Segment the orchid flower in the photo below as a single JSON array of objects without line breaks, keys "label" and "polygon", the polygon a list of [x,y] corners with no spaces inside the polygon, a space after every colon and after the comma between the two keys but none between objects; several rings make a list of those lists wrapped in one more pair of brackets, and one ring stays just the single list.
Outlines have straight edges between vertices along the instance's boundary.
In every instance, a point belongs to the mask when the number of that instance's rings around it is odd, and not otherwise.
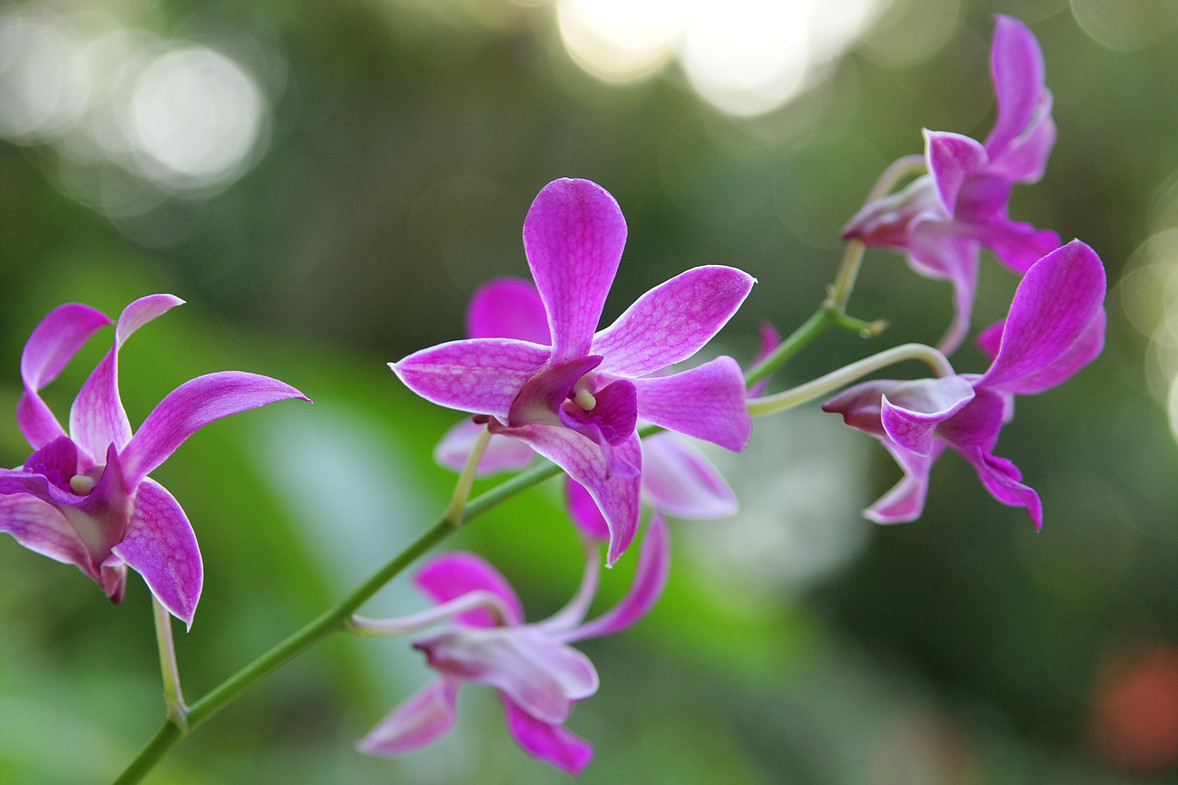
[{"label": "orchid flower", "polygon": [[525,252],[544,307],[551,345],[504,337],[461,339],[419,351],[389,366],[410,389],[435,404],[480,415],[492,432],[520,439],[586,487],[604,513],[610,529],[609,562],[613,564],[632,540],[638,524],[642,454],[636,428],[639,419],[737,451],[746,445],[752,430],[741,371],[734,359],[723,356],[686,371],[664,376],[650,375],[694,355],[721,329],[747,296],[755,279],[738,269],[720,266],[695,267],[644,294],[608,328],[594,333],[627,237],[624,218],[613,197],[589,180],[556,180],[543,188],[531,206],[523,228]]},{"label": "orchid flower", "polygon": [[1051,117],[1052,96],[1045,86],[1043,58],[1036,40],[1026,25],[1010,17],[998,16],[991,52],[991,72],[997,100],[997,121],[984,144],[960,134],[925,131],[925,164],[928,171],[900,191],[868,203],[843,229],[842,238],[904,251],[911,267],[919,274],[938,280],[948,280],[954,287],[955,319],[938,347],[947,354],[957,348],[967,334],[976,289],[979,246],[987,247],[1007,266],[1021,274],[1044,255],[1061,245],[1057,233],[1009,220],[1006,207],[1013,183],[1035,183],[1042,175],[1057,132]]},{"label": "orchid flower", "polygon": [[[675,433],[662,432],[646,438],[642,444],[643,457],[642,492],[659,510],[679,518],[702,519],[725,517],[735,514],[737,505],[734,495],[722,476],[701,452]],[[548,344],[550,340],[544,307],[535,285],[523,279],[504,277],[490,281],[477,289],[468,307],[466,321],[468,338],[514,338]],[[502,434],[490,436],[477,468],[479,476],[526,468],[536,455],[526,443]],[[593,539],[609,541],[608,525],[588,491],[566,474],[566,496],[571,516],[582,532]],[[465,419],[450,429],[435,449],[435,459],[441,464],[456,471],[462,470],[484,425]],[[762,356],[776,347],[780,340],[772,326],[766,325],[762,330]]]},{"label": "orchid flower", "polygon": [[927,491],[929,470],[946,446],[956,450],[974,467],[987,491],[1003,504],[1025,507],[1038,530],[1042,524],[1041,502],[1035,491],[1021,482],[1021,474],[1012,462],[992,454],[1002,426],[1013,417],[1012,401],[1015,394],[1035,394],[1061,384],[1094,359],[1103,348],[1106,318],[1102,304],[1107,286],[1103,265],[1093,250],[1076,239],[1034,263],[1020,283],[1005,321],[984,332],[981,341],[994,360],[984,375],[966,374],[914,381],[873,380],[852,387],[822,405],[824,410],[841,414],[847,424],[878,437],[906,474],[902,480],[864,513],[879,524],[912,521],[921,515]]},{"label": "orchid flower", "polygon": [[596,693],[599,675],[587,657],[569,645],[574,641],[614,634],[632,625],[651,609],[663,591],[669,571],[669,543],[665,522],[656,515],[649,524],[630,592],[614,607],[587,623],[583,620],[598,587],[600,555],[590,550],[581,587],[566,607],[545,621],[525,624],[519,599],[505,578],[482,558],[470,553],[451,553],[432,560],[416,575],[416,583],[438,606],[414,618],[389,621],[354,619],[356,627],[397,632],[415,628],[419,620],[432,623],[440,616],[454,616],[453,623],[441,631],[413,642],[440,676],[388,715],[357,745],[362,752],[393,757],[425,746],[443,736],[454,724],[458,690],[463,682],[482,683],[496,688],[504,707],[509,730],[524,751],[574,775],[588,764],[594,751],[590,743],[562,727],[575,703]]},{"label": "orchid flower", "polygon": [[71,409],[68,435],[38,393],[56,378],[89,337],[112,320],[92,307],[72,302],[52,310],[33,331],[22,353],[21,370],[24,390],[17,407],[17,423],[34,451],[21,468],[0,470],[0,530],[11,534],[21,545],[63,563],[74,564],[117,604],[124,596],[127,566],[142,575],[154,597],[172,614],[190,626],[202,588],[202,561],[193,530],[182,508],[170,493],[147,475],[166,460],[192,433],[218,418],[289,398],[307,399],[295,388],[265,376],[240,372],[220,372],[194,378],[167,394],[133,434],[118,389],[118,351],[134,331],[183,301],[171,295],[159,294],[137,299],[124,309],[115,327],[114,344],[83,385]]}]

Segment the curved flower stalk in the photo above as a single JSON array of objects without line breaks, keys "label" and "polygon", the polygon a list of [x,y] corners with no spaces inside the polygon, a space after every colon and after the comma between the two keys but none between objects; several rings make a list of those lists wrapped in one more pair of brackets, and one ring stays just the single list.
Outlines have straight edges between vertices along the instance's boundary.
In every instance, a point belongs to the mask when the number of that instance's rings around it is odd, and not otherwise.
[{"label": "curved flower stalk", "polygon": [[[358,745],[361,752],[392,757],[424,747],[453,728],[458,690],[464,681],[494,686],[503,704],[510,733],[526,752],[572,774],[577,774],[591,761],[593,745],[562,727],[575,703],[597,692],[598,674],[589,659],[568,644],[580,640],[617,633],[641,619],[660,598],[669,572],[669,542],[665,523],[657,515],[648,526],[632,588],[617,606],[588,622],[583,620],[599,584],[599,554],[590,548],[582,585],[567,607],[543,622],[525,624],[520,600],[504,577],[487,562],[471,553],[451,553],[430,561],[416,576],[416,583],[438,606],[416,618],[431,624],[442,614],[455,615],[453,623],[439,632],[413,642],[440,676],[382,720]],[[364,631],[400,633],[414,627],[415,619],[383,621],[355,618],[353,624]]]},{"label": "curved flower stalk", "polygon": [[934,279],[950,281],[954,288],[955,319],[937,348],[948,354],[958,347],[967,334],[976,288],[979,247],[986,246],[1011,270],[1022,273],[1044,255],[1061,245],[1057,233],[1009,220],[1007,204],[1013,183],[1033,183],[1041,178],[1057,132],[1051,117],[1052,95],[1045,86],[1043,58],[1035,37],[1023,23],[1007,16],[997,16],[990,63],[998,110],[996,124],[984,143],[959,134],[924,130],[926,173],[900,191],[870,202],[843,228],[843,238],[903,251],[915,272]]},{"label": "curved flower stalk", "polygon": [[118,392],[118,351],[134,331],[183,301],[171,295],[158,294],[137,299],[124,309],[115,327],[114,344],[83,385],[71,409],[68,435],[38,393],[56,378],[89,337],[112,320],[92,307],[75,303],[58,306],[35,328],[22,353],[21,369],[24,391],[17,408],[18,425],[34,451],[21,468],[0,470],[0,530],[9,533],[23,546],[63,563],[74,564],[117,603],[124,595],[127,566],[141,574],[156,599],[173,615],[190,627],[202,587],[202,561],[193,530],[182,508],[166,489],[147,476],[193,433],[216,419],[292,397],[307,400],[297,389],[271,378],[242,372],[219,372],[192,379],[166,395],[133,434]]},{"label": "curved flower stalk", "polygon": [[520,439],[586,487],[604,513],[610,529],[609,563],[614,563],[632,540],[638,525],[642,453],[635,427],[639,419],[731,449],[742,450],[751,434],[751,419],[745,406],[745,387],[739,366],[731,357],[721,357],[689,370],[666,376],[651,375],[694,355],[719,331],[746,298],[755,279],[740,270],[719,265],[693,268],[644,294],[610,327],[594,332],[625,244],[626,224],[616,203],[604,189],[590,181],[566,179],[547,184],[533,202],[524,224],[525,252],[543,304],[552,345],[498,336],[449,342],[417,352],[389,366],[410,389],[436,404],[481,415],[492,432]]},{"label": "curved flower stalk", "polygon": [[1095,358],[1103,348],[1106,316],[1102,305],[1106,288],[1105,270],[1099,258],[1087,245],[1075,240],[1044,257],[1029,269],[1016,291],[1007,320],[983,332],[982,343],[995,359],[983,375],[967,374],[915,381],[877,380],[853,386],[823,405],[823,410],[841,414],[848,425],[876,436],[894,457],[906,476],[864,514],[879,523],[907,522],[918,518],[924,508],[930,468],[947,446],[959,453],[974,467],[987,491],[1003,504],[1025,507],[1037,529],[1042,525],[1041,501],[1035,491],[1021,482],[1021,474],[1013,463],[992,453],[1003,425],[1013,417],[1013,395],[1039,393],[1062,383]]}]

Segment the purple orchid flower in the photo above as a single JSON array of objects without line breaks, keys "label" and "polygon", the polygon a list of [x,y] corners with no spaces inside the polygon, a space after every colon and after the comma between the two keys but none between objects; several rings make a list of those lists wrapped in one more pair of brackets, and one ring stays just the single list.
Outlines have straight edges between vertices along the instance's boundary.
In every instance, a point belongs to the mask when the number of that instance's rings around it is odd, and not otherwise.
[{"label": "purple orchid flower", "polygon": [[986,489],[997,500],[1008,505],[1025,507],[1038,530],[1042,524],[1041,502],[1035,491],[1021,482],[1021,473],[1009,460],[993,455],[1001,427],[1013,417],[1013,395],[1040,393],[1065,381],[1099,355],[1103,347],[1106,318],[1102,304],[1106,288],[1104,268],[1096,253],[1077,239],[1044,257],[1030,268],[1016,291],[1007,320],[983,333],[983,344],[994,358],[987,372],[913,381],[880,380],[858,384],[823,404],[824,411],[839,413],[849,425],[878,437],[904,471],[905,477],[864,514],[879,523],[908,522],[920,516],[926,499],[929,470],[946,446],[955,450],[973,465]]},{"label": "purple orchid flower", "polygon": [[71,409],[68,435],[38,393],[56,378],[89,337],[112,320],[89,306],[73,303],[57,307],[36,327],[22,351],[21,369],[24,391],[17,408],[18,425],[35,452],[17,470],[0,469],[0,530],[9,533],[23,546],[63,563],[73,563],[117,604],[124,595],[127,566],[141,574],[158,602],[190,627],[202,586],[202,561],[194,534],[184,511],[168,491],[146,475],[170,456],[191,434],[215,419],[289,398],[307,399],[295,388],[265,376],[239,372],[214,373],[190,380],[168,394],[133,434],[118,392],[118,350],[134,331],[183,301],[173,296],[160,293],[138,299],[124,309],[115,327],[114,344],[83,385]]},{"label": "purple orchid flower", "polygon": [[[662,431],[642,442],[643,462],[642,491],[657,509],[676,517],[692,519],[720,518],[736,514],[737,502],[726,481],[702,453],[676,434]],[[514,338],[544,344],[551,343],[543,303],[534,283],[518,278],[504,277],[490,281],[477,289],[468,308],[466,321],[468,338]],[[499,433],[490,437],[477,468],[478,476],[525,468],[533,462],[535,454],[526,443]],[[593,539],[609,541],[609,530],[606,521],[589,493],[581,484],[566,476],[566,496],[571,517],[583,533]],[[450,429],[435,449],[435,459],[442,465],[457,471],[462,470],[484,426],[466,418]],[[772,326],[762,327],[762,356],[776,347],[780,340]]]},{"label": "purple orchid flower", "polygon": [[544,307],[551,345],[505,337],[474,338],[445,343],[413,354],[389,366],[410,389],[433,403],[486,417],[492,432],[519,438],[586,487],[604,513],[610,529],[609,563],[615,562],[633,538],[638,522],[642,452],[635,428],[639,419],[737,451],[742,450],[752,432],[740,367],[731,357],[721,357],[689,370],[666,376],[650,375],[692,356],[720,330],[747,296],[755,279],[738,269],[720,266],[695,267],[644,294],[610,327],[594,333],[626,239],[625,219],[613,198],[602,187],[585,180],[556,180],[543,188],[531,206],[523,228],[525,252]]},{"label": "purple orchid flower", "polygon": [[[449,627],[412,644],[426,655],[427,661],[441,676],[398,707],[358,744],[360,751],[376,755],[395,756],[421,748],[443,736],[454,724],[458,689],[464,681],[486,684],[497,689],[504,707],[509,730],[524,751],[574,775],[583,770],[593,756],[592,744],[562,727],[575,703],[597,692],[598,674],[589,659],[568,644],[576,641],[613,634],[633,625],[655,605],[665,586],[669,570],[669,541],[665,523],[656,515],[645,536],[632,588],[617,606],[588,622],[582,621],[599,585],[599,555],[590,551],[582,585],[568,605],[548,620],[526,625],[520,601],[505,578],[482,558],[470,553],[447,554],[430,561],[416,577],[416,584],[438,605],[432,614],[464,610]],[[499,618],[485,607],[470,609],[472,600],[497,608]]]},{"label": "purple orchid flower", "polygon": [[958,347],[967,333],[976,289],[979,246],[987,247],[1007,266],[1021,274],[1044,255],[1061,245],[1057,233],[1008,220],[1007,204],[1013,183],[1035,183],[1042,175],[1057,132],[1051,117],[1052,96],[1045,86],[1043,58],[1035,37],[1024,24],[1010,17],[997,16],[990,61],[998,108],[996,124],[984,144],[960,134],[924,131],[927,172],[900,191],[870,202],[843,228],[842,238],[904,251],[911,267],[920,275],[953,283],[955,318],[938,348],[948,354]]}]

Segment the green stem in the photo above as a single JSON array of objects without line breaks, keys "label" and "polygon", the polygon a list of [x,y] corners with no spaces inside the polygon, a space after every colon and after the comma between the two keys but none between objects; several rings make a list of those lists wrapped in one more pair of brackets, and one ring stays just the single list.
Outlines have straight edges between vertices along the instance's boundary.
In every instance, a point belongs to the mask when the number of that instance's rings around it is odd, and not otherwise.
[{"label": "green stem", "polygon": [[776,394],[750,400],[748,406],[750,413],[754,416],[770,414],[786,410],[828,394],[843,386],[890,365],[909,359],[916,359],[927,363],[938,377],[953,375],[954,371],[946,358],[937,350],[922,344],[905,344],[884,351],[863,359],[799,386]]},{"label": "green stem", "polygon": [[489,426],[484,426],[473,446],[456,484],[450,504],[443,517],[456,527],[461,526],[464,520],[464,512],[471,493],[479,464],[491,437]]},{"label": "green stem", "polygon": [[[445,515],[416,540],[336,605],[225,680],[187,710],[187,729],[181,729],[170,717],[113,785],[128,785],[139,782],[181,738],[222,709],[243,692],[269,674],[336,631],[344,628],[352,615],[373,595],[426,552],[455,532],[458,528]],[[561,469],[554,464],[544,463],[515,476],[467,503],[461,522],[465,523],[509,498],[558,474]]]},{"label": "green stem", "polygon": [[175,653],[172,629],[171,615],[153,594],[153,615],[161,665],[164,694],[168,720],[174,724],[182,731],[188,730],[188,710],[184,703]]}]

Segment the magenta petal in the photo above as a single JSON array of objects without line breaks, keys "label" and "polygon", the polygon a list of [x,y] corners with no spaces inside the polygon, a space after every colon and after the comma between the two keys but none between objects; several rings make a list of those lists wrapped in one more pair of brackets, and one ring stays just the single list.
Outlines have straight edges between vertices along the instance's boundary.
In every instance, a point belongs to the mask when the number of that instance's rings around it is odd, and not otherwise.
[{"label": "magenta petal", "polygon": [[943,450],[944,444],[935,443],[928,455],[919,455],[898,446],[885,439],[883,443],[904,472],[904,477],[890,490],[863,513],[868,519],[881,524],[889,524],[910,522],[920,517],[927,497],[929,471]]},{"label": "magenta petal", "polygon": [[884,393],[881,404],[881,423],[888,436],[901,447],[922,455],[928,454],[932,446],[934,432],[937,426],[965,407],[975,395],[972,385],[958,375],[936,379],[926,379],[897,385]]},{"label": "magenta petal", "polygon": [[643,489],[657,509],[676,517],[690,519],[714,519],[734,515],[738,508],[737,500],[721,474],[698,449],[672,433],[660,433],[643,440]]},{"label": "magenta petal", "polygon": [[201,593],[203,578],[201,555],[191,525],[179,503],[161,485],[148,478],[141,482],[136,492],[134,508],[125,538],[111,550],[143,577],[152,593],[170,613],[183,621],[189,628]]},{"label": "magenta petal", "polygon": [[566,496],[568,511],[573,522],[582,533],[592,540],[607,541],[610,537],[608,525],[592,496],[585,487],[566,475]]},{"label": "magenta petal", "polygon": [[17,420],[22,433],[35,450],[66,433],[37,393],[56,378],[89,337],[111,321],[106,315],[88,306],[76,303],[70,303],[55,308],[35,328],[26,343],[21,358],[21,373],[24,389],[17,408]]},{"label": "magenta petal", "polygon": [[547,184],[536,197],[525,220],[523,235],[526,255],[546,310],[553,345],[552,358],[554,364],[587,355],[607,295],[613,281],[626,239],[626,224],[618,205],[611,195],[598,185],[587,180],[561,179]]},{"label": "magenta petal", "polygon": [[1105,294],[1105,272],[1100,259],[1091,248],[1076,239],[1034,264],[1020,283],[1010,309],[997,358],[978,385],[1013,393],[1040,391],[1032,384],[1028,390],[1026,378],[1044,369],[1064,356],[1097,317]]},{"label": "magenta petal", "polygon": [[24,547],[62,563],[75,564],[90,578],[99,580],[90,559],[87,547],[75,529],[55,506],[41,499],[22,493],[0,494],[0,530],[11,535]]},{"label": "magenta petal", "polygon": [[417,750],[435,741],[451,729],[454,725],[457,693],[461,681],[444,677],[431,683],[403,703],[383,720],[357,744],[358,750],[371,755],[394,756]]},{"label": "magenta petal", "polygon": [[651,519],[642,547],[632,586],[626,596],[614,607],[600,616],[574,630],[567,639],[571,641],[614,634],[634,624],[648,613],[658,601],[666,585],[670,568],[670,545],[667,524],[657,510]]},{"label": "magenta petal", "polygon": [[599,356],[587,356],[545,368],[531,376],[525,383],[511,402],[505,420],[509,426],[515,426],[539,423],[557,426],[563,419],[559,415],[560,408],[573,391],[574,387],[583,376],[598,366],[603,358]]},{"label": "magenta petal", "polygon": [[955,214],[959,194],[966,179],[982,171],[987,162],[986,150],[974,139],[956,133],[925,131],[927,164],[942,203],[947,211]]},{"label": "magenta petal", "polygon": [[634,433],[637,422],[637,391],[630,381],[620,380],[609,383],[595,393],[596,405],[589,411],[585,411],[573,401],[568,401],[558,411],[561,423],[601,443],[603,450],[619,445]]},{"label": "magenta petal", "polygon": [[755,282],[754,278],[735,268],[719,266],[705,266],[691,269],[649,291],[641,297],[609,327],[595,335],[591,352],[605,356],[601,371],[620,376],[642,376],[693,356],[723,327],[744,301]]},{"label": "magenta petal", "polygon": [[[626,549],[635,535],[640,515],[640,475],[611,473],[612,463],[596,443],[564,427],[533,425],[511,429],[511,434],[526,441],[539,453],[564,469],[573,479],[586,487],[607,521],[611,533],[607,562],[613,564]],[[636,434],[612,450],[618,459],[640,470],[643,464],[640,442]]]},{"label": "magenta petal", "polygon": [[[528,467],[536,458],[530,447],[519,441],[506,436],[493,435],[489,440],[476,470],[476,476],[487,476],[501,472],[518,470]],[[441,465],[454,471],[462,471],[477,440],[487,426],[465,418],[449,430],[435,448],[434,459]]]},{"label": "magenta petal", "polygon": [[[771,322],[763,322],[759,330],[760,338],[760,347],[751,364],[756,365],[768,357],[782,342],[779,332]],[[770,377],[765,377],[748,389],[747,397],[752,398],[761,397],[767,388]]]},{"label": "magenta petal", "polygon": [[[521,603],[510,583],[494,567],[481,557],[469,552],[452,552],[432,559],[415,575],[414,583],[437,604],[442,604],[474,591],[490,592],[502,600],[512,617],[507,621],[512,625],[523,624],[524,616]],[[500,624],[489,610],[478,609],[456,617],[461,624],[478,627],[492,627]]]},{"label": "magenta petal", "polygon": [[393,371],[410,390],[429,401],[438,405],[463,411],[494,416],[506,421],[512,403],[527,381],[549,361],[550,349],[538,345],[510,339],[470,339],[445,343],[416,352],[398,362],[389,364]]},{"label": "magenta petal", "polygon": [[998,15],[991,51],[991,70],[998,106],[998,117],[994,128],[984,144],[991,158],[999,158],[1016,138],[1023,134],[1038,112],[1045,93],[1045,70],[1041,51],[1034,36],[1026,25],[1011,17]]},{"label": "magenta petal", "polygon": [[1040,370],[1019,379],[1017,392],[1024,394],[1034,394],[1058,386],[1098,356],[1102,351],[1104,344],[1107,316],[1102,306],[1097,312],[1094,318],[1067,351],[1053,362]]},{"label": "magenta petal", "polygon": [[534,284],[519,278],[504,277],[490,281],[477,289],[468,307],[466,317],[467,338],[510,338],[548,346],[551,341],[544,305]]},{"label": "magenta petal", "polygon": [[131,438],[131,428],[118,391],[118,354],[125,341],[139,328],[182,302],[179,298],[166,294],[157,294],[138,299],[128,305],[121,314],[116,325],[113,346],[87,379],[75,400],[70,413],[70,436],[85,454],[95,460],[99,459],[112,443],[121,451]]},{"label": "magenta petal", "polygon": [[1060,247],[1061,243],[1058,234],[1050,230],[1040,230],[1029,224],[1004,220],[992,220],[971,229],[971,235],[992,251],[1004,265],[1019,273],[1024,273],[1035,263],[1044,256]]},{"label": "magenta petal", "polygon": [[666,377],[652,377],[632,380],[638,391],[638,416],[642,419],[680,433],[714,443],[733,451],[742,451],[751,436],[752,422],[747,408],[746,391],[740,366],[731,357],[721,356],[698,367]]},{"label": "magenta petal", "polygon": [[579,775],[592,759],[594,747],[589,742],[563,728],[560,724],[546,723],[533,717],[519,707],[506,696],[502,696],[508,729],[522,749],[529,754],[550,764],[574,776]]},{"label": "magenta petal", "polygon": [[554,639],[545,631],[524,625],[515,627],[480,628],[472,627],[455,627],[414,642],[414,646],[426,654],[429,665],[446,675],[489,685],[503,691],[531,715],[546,722],[561,722],[566,719],[574,702],[593,694],[598,689],[598,676],[592,664],[584,654]]},{"label": "magenta petal", "polygon": [[1041,530],[1043,522],[1042,506],[1040,498],[1034,490],[1020,482],[1021,474],[1015,465],[1006,459],[976,450],[961,453],[975,468],[985,488],[997,501],[1010,506],[1020,506],[1025,508],[1037,531]]},{"label": "magenta petal", "polygon": [[121,454],[129,487],[134,488],[139,481],[170,456],[188,437],[207,424],[223,417],[279,401],[294,398],[309,400],[292,386],[268,377],[244,372],[226,371],[201,376],[184,383],[167,395],[148,416]]}]

